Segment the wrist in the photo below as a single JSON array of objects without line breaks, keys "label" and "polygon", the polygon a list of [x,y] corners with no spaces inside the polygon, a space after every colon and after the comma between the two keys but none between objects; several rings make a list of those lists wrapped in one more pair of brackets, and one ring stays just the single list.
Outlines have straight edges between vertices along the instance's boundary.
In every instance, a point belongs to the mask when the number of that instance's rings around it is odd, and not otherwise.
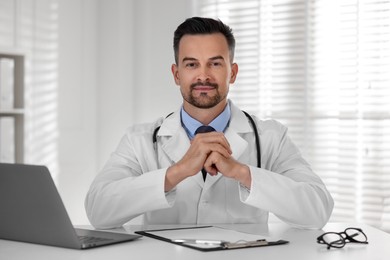
[{"label": "wrist", "polygon": [[184,179],[187,177],[183,176],[181,168],[179,164],[174,164],[167,169],[165,177],[165,187],[164,185],[165,192],[169,192],[171,190],[179,183]]},{"label": "wrist", "polygon": [[250,169],[247,165],[243,164],[242,163],[237,172],[236,178],[235,179],[241,183],[243,185],[249,189],[251,188],[251,180],[252,180],[251,176]]}]

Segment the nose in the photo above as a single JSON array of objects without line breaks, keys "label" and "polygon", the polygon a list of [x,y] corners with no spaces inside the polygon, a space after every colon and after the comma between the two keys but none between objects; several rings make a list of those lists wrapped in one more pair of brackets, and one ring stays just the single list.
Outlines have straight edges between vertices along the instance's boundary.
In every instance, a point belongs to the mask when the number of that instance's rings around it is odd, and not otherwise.
[{"label": "nose", "polygon": [[202,66],[204,67],[199,68],[199,72],[197,76],[197,81],[205,82],[210,81],[210,72],[208,67],[206,66]]}]

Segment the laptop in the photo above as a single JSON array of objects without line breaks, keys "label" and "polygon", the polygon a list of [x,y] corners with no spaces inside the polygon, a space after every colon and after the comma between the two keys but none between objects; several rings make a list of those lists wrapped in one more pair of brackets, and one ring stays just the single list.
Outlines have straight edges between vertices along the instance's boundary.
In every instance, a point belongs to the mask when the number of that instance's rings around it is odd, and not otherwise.
[{"label": "laptop", "polygon": [[128,234],[98,230],[76,229],[72,224],[49,171],[45,166],[17,164],[12,164],[0,163],[0,239],[4,239],[18,241],[54,246],[77,249],[84,249],[96,247],[128,241],[132,241],[142,236],[133,234]]}]

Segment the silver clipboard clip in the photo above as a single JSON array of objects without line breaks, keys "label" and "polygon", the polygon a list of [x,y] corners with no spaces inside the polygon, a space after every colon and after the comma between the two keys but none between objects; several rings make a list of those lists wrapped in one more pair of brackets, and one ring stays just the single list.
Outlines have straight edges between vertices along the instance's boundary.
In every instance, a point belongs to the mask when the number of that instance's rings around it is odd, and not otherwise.
[{"label": "silver clipboard clip", "polygon": [[266,246],[269,245],[268,241],[264,239],[259,239],[261,240],[251,241],[245,241],[241,240],[236,242],[226,242],[222,244],[223,247],[227,249],[245,248],[250,247]]}]

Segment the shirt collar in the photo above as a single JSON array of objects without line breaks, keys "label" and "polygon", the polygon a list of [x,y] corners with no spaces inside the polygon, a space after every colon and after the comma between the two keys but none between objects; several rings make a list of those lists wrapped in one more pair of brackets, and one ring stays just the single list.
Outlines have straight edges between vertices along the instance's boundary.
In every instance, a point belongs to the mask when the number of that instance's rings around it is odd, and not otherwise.
[{"label": "shirt collar", "polygon": [[[225,109],[208,125],[213,127],[217,132],[224,132],[228,125],[230,120],[231,114],[230,103],[228,102],[225,108]],[[183,107],[181,109],[181,118],[182,124],[188,135],[191,140],[194,137],[196,129],[201,126],[204,125],[192,117],[185,111]]]}]

